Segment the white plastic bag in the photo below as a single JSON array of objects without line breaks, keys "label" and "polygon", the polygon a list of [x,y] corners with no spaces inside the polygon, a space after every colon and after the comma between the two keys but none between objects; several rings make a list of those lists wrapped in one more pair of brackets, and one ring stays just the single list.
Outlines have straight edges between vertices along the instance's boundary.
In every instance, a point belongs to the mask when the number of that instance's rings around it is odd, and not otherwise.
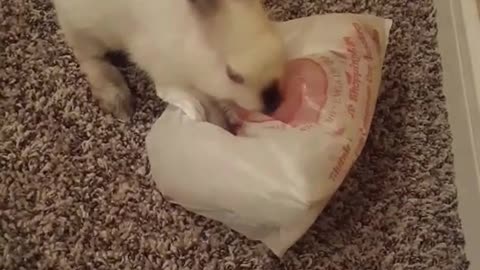
[{"label": "white plastic bag", "polygon": [[159,189],[167,198],[193,212],[221,222],[250,238],[262,241],[279,257],[308,230],[339,186],[363,148],[369,129],[379,89],[382,67],[391,21],[368,15],[332,14],[304,18],[278,24],[292,59],[309,57],[323,73],[317,82],[319,89],[304,89],[300,102],[282,114],[288,114],[285,123],[254,114],[242,116],[244,121],[237,131],[237,137],[210,123],[190,121],[178,108],[169,106],[152,128],[147,138],[147,149],[153,177]]}]

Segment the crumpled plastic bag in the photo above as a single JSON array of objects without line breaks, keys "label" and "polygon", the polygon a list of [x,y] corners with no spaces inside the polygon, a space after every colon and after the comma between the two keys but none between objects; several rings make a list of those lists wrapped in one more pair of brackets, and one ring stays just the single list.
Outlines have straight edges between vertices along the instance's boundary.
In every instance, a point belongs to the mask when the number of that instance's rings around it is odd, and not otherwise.
[{"label": "crumpled plastic bag", "polygon": [[308,230],[341,184],[365,144],[373,115],[381,81],[381,72],[392,21],[368,15],[330,14],[277,23],[288,49],[290,58],[284,87],[297,90],[287,94],[286,105],[282,107],[272,117],[246,112],[240,116],[241,124],[236,127],[237,137],[212,123],[192,121],[179,109],[170,105],[154,124],[146,140],[152,176],[162,194],[170,200],[197,214],[219,221],[251,239],[259,240],[280,257]]}]

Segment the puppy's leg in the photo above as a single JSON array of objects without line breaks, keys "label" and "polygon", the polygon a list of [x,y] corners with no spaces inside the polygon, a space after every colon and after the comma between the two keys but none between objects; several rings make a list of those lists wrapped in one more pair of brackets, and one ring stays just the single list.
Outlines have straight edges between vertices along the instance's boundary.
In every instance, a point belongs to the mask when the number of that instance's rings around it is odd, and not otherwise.
[{"label": "puppy's leg", "polygon": [[125,120],[129,118],[133,111],[133,105],[130,91],[123,77],[119,71],[105,59],[105,54],[107,49],[94,39],[85,37],[72,32],[66,32],[67,39],[73,50],[82,71],[86,76],[91,86],[92,95],[97,99],[101,108],[117,117]]},{"label": "puppy's leg", "polygon": [[225,118],[226,123],[231,127],[234,126],[241,124],[242,121],[239,115],[239,112],[234,108],[238,108],[234,103],[226,101],[221,101],[217,102],[219,110],[221,111]]}]

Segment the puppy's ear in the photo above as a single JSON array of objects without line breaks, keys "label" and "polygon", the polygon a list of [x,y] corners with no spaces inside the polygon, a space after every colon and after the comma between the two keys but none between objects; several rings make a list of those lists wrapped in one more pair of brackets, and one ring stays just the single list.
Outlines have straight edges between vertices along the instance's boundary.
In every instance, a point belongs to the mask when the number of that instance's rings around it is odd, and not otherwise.
[{"label": "puppy's ear", "polygon": [[218,11],[220,3],[221,0],[188,0],[196,11],[200,14],[206,16],[212,15],[216,13]]}]

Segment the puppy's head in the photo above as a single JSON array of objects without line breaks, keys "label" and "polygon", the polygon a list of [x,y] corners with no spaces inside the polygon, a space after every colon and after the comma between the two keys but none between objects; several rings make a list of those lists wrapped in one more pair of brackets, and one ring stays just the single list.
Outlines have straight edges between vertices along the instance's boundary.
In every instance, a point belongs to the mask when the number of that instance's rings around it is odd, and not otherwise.
[{"label": "puppy's head", "polygon": [[251,41],[237,41],[247,43],[244,48],[232,51],[226,55],[226,73],[229,79],[233,82],[243,86],[239,91],[244,91],[246,95],[251,95],[253,100],[258,99],[250,104],[238,104],[252,110],[262,111],[267,114],[274,112],[282,101],[278,86],[283,72],[286,57],[282,43],[278,38],[270,33],[262,33],[252,37]]},{"label": "puppy's head", "polygon": [[286,57],[284,45],[271,22],[267,17],[265,10],[259,0],[190,0],[203,17],[206,24],[206,32],[213,45],[225,61],[225,76],[235,84],[239,86],[235,88],[237,92],[230,95],[230,99],[246,109],[260,111],[268,114],[276,110],[282,100],[278,87],[278,82],[283,73]]}]

